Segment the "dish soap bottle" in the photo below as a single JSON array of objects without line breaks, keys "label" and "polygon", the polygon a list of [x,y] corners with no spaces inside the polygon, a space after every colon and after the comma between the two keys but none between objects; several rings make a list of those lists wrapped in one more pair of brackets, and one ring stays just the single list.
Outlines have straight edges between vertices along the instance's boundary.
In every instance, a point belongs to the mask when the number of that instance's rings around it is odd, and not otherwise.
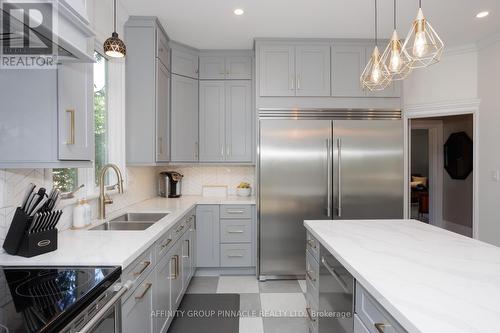
[{"label": "dish soap bottle", "polygon": [[85,219],[85,209],[86,211],[85,204],[85,200],[83,199],[79,199],[77,204],[73,209],[73,228],[78,229],[82,228],[86,226]]}]

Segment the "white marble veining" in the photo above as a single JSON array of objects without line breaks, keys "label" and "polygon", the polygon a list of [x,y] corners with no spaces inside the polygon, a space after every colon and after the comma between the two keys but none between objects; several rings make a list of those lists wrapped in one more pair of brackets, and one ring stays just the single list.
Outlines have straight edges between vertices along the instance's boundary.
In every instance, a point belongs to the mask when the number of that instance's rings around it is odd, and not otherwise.
[{"label": "white marble veining", "polygon": [[58,233],[58,247],[56,251],[30,258],[9,255],[5,253],[0,253],[0,265],[6,266],[11,265],[17,266],[22,265],[50,266],[65,265],[118,265],[126,267],[149,247],[191,209],[198,204],[255,204],[255,199],[251,197],[244,197],[211,198],[196,196],[184,196],[177,199],[155,198],[136,204],[114,212],[107,217],[111,219],[126,212],[168,212],[169,214],[144,231],[108,231],[86,230],[68,230]]},{"label": "white marble veining", "polygon": [[305,221],[305,226],[349,271],[408,332],[442,333],[446,332],[461,333],[486,333],[499,331],[500,309],[500,248],[413,220],[357,221],[330,221]]}]

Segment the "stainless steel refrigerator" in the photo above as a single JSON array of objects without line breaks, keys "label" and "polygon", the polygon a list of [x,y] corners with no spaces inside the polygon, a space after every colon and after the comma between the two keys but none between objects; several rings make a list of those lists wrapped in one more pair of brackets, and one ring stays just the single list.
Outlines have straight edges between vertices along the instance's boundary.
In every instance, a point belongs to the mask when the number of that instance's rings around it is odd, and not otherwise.
[{"label": "stainless steel refrigerator", "polygon": [[305,276],[305,254],[306,232],[303,220],[358,219],[403,219],[404,192],[403,126],[400,111],[353,111],[325,110],[317,111],[298,110],[260,111],[259,128],[260,137],[259,146],[259,276],[261,280],[277,278],[296,278]]}]

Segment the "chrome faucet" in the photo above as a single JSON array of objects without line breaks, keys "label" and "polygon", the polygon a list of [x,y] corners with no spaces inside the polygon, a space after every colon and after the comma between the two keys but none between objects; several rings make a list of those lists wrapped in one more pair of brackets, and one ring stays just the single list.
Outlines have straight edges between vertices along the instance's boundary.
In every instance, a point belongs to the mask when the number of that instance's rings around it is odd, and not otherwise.
[{"label": "chrome faucet", "polygon": [[112,204],[113,200],[108,196],[110,195],[105,194],[105,176],[108,169],[113,169],[117,176],[117,182],[112,188],[118,187],[118,193],[124,193],[123,186],[123,179],[122,174],[118,166],[114,164],[107,164],[102,167],[99,176],[99,189],[100,193],[99,198],[99,219],[105,219],[106,212],[105,211],[105,206],[108,204]]}]

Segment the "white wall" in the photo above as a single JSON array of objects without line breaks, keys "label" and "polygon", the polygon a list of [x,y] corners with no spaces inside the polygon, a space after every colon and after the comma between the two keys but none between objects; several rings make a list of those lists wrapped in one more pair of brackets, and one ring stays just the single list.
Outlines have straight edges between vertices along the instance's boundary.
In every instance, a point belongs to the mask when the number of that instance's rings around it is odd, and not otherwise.
[{"label": "white wall", "polygon": [[479,51],[479,65],[478,69],[479,87],[479,96],[481,100],[479,119],[479,216],[478,233],[479,239],[500,246],[500,216],[499,212],[500,202],[500,182],[493,180],[492,173],[500,170],[500,87],[500,39],[498,41],[481,47]]},{"label": "white wall", "polygon": [[404,99],[403,104],[406,106],[473,99],[477,99],[478,93],[477,66],[478,56],[475,48],[468,47],[464,48],[451,50],[445,54],[440,62],[427,68],[415,70],[408,79],[404,81]]}]

